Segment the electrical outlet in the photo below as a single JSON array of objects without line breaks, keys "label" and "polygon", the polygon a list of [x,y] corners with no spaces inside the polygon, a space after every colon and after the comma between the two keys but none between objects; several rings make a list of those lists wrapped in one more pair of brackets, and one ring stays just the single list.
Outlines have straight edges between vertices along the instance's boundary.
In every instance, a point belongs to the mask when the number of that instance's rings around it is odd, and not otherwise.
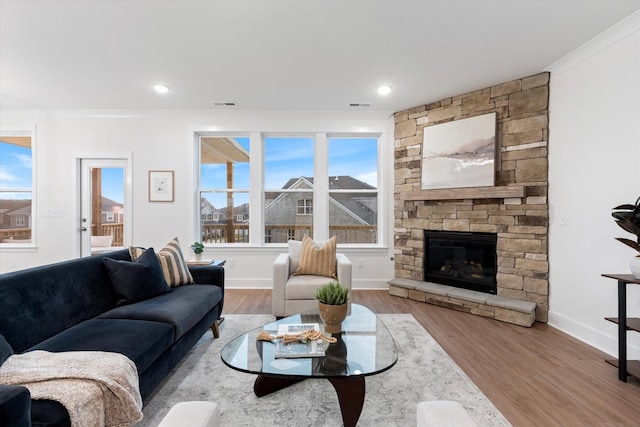
[{"label": "electrical outlet", "polygon": [[560,215],[560,226],[567,226],[568,224],[568,215],[565,213],[564,213]]},{"label": "electrical outlet", "polygon": [[225,267],[232,268],[234,267],[234,259],[228,259],[225,264]]},{"label": "electrical outlet", "polygon": [[40,217],[43,218],[48,218],[49,216],[49,210],[47,209],[44,209],[40,210]]},{"label": "electrical outlet", "polygon": [[359,268],[363,268],[364,264],[363,259],[358,259],[357,262],[357,267]]}]

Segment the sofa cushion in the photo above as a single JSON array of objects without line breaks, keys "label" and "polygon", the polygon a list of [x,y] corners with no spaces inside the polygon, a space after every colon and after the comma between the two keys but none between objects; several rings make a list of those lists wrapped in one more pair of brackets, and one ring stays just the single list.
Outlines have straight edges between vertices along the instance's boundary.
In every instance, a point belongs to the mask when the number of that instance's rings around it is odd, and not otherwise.
[{"label": "sofa cushion", "polygon": [[104,319],[137,319],[161,322],[171,325],[174,331],[174,342],[179,339],[221,301],[222,292],[220,287],[211,285],[191,285],[175,288],[171,293],[133,304],[113,309],[98,317]]},{"label": "sofa cushion", "polygon": [[13,354],[13,349],[2,335],[0,335],[0,365],[2,365],[7,358]]},{"label": "sofa cushion", "polygon": [[103,261],[109,275],[118,299],[117,305],[123,305],[144,300],[169,292],[170,290],[163,275],[161,266],[154,252],[153,248],[149,248],[134,262],[104,258]]},{"label": "sofa cushion", "polygon": [[16,353],[20,353],[42,341],[78,323],[92,318],[114,307],[117,300],[113,287],[102,261],[106,257],[123,260],[130,260],[127,249],[106,254],[74,259],[68,261],[0,274],[0,300],[1,304],[0,331]]},{"label": "sofa cushion", "polygon": [[[162,268],[165,279],[171,288],[187,284],[194,283],[194,281],[187,266],[177,236],[158,252],[157,256]],[[130,247],[129,249],[132,260],[136,260],[146,249],[138,247]]]},{"label": "sofa cushion", "polygon": [[31,426],[31,411],[32,405],[30,392],[26,387],[18,385],[10,385],[0,384],[0,414],[0,425],[7,427]]},{"label": "sofa cushion", "polygon": [[171,346],[173,342],[173,328],[165,323],[141,320],[117,319],[91,319],[78,324],[34,346],[28,350],[44,350],[53,352],[74,351],[104,351],[121,353],[126,356],[136,364],[139,375],[149,367],[155,359]]},{"label": "sofa cushion", "polygon": [[294,275],[315,275],[336,278],[336,237],[334,236],[330,239],[322,244],[317,243],[307,235],[305,235],[302,242],[302,251],[298,268],[295,270]]}]

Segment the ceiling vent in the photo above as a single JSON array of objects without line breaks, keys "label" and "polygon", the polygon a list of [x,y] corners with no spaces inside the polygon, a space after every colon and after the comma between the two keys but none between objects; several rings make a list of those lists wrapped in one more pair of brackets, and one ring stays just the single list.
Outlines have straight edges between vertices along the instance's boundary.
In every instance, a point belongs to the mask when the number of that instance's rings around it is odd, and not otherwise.
[{"label": "ceiling vent", "polygon": [[372,106],[372,103],[370,102],[353,102],[349,104],[349,107],[356,108],[368,108]]},{"label": "ceiling vent", "polygon": [[237,105],[237,103],[233,102],[211,102],[212,105],[218,107],[236,107]]}]

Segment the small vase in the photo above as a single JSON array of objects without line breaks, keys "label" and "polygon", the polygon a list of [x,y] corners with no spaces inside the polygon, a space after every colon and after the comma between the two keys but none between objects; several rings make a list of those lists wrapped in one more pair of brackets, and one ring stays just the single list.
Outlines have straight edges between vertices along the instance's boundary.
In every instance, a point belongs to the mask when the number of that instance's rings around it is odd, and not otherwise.
[{"label": "small vase", "polygon": [[195,256],[195,261],[196,261],[200,262],[202,259],[202,253],[196,253],[194,254]]},{"label": "small vase", "polygon": [[324,324],[324,331],[332,334],[341,332],[341,326],[346,317],[348,309],[348,304],[334,305],[319,303],[319,314]]},{"label": "small vase", "polygon": [[630,269],[635,278],[640,280],[640,256],[636,256],[631,259],[630,264]]}]

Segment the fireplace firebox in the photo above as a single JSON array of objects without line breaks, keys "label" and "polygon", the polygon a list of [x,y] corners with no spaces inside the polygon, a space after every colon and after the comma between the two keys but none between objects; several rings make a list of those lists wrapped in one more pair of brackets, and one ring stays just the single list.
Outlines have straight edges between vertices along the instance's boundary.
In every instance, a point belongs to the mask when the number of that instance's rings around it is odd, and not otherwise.
[{"label": "fireplace firebox", "polygon": [[424,230],[424,281],[457,287],[496,295],[497,289],[496,275],[497,269],[497,234],[493,233],[440,231]]}]

